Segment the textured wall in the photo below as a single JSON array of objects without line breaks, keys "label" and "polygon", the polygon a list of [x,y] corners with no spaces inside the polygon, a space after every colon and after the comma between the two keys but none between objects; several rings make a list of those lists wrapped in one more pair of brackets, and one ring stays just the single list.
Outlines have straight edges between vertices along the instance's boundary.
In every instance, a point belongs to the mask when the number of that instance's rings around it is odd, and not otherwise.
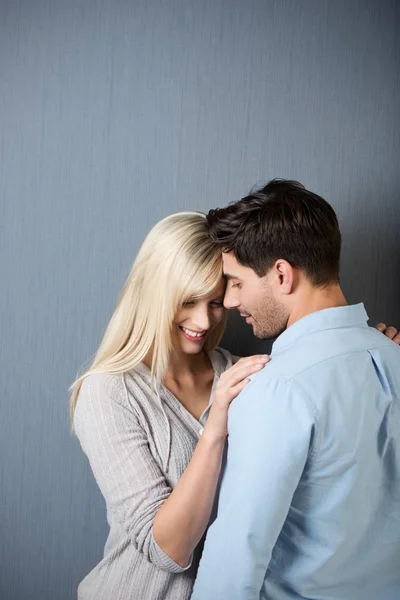
[{"label": "textured wall", "polygon": [[[396,0],[128,0],[7,0],[0,0],[0,182],[1,198],[0,239],[1,292],[0,547],[0,600],[73,600],[77,583],[100,557],[106,534],[105,510],[86,463],[68,429],[67,388],[81,364],[94,352],[136,251],[149,227],[166,214],[185,209],[207,209],[244,195],[252,185],[275,176],[297,178],[329,200],[337,210],[344,234],[342,281],[350,301],[364,300],[371,317],[400,324],[399,240],[400,222],[399,187],[399,6]],[[236,352],[250,353],[264,344],[252,342],[248,330],[233,320],[225,344]]]}]

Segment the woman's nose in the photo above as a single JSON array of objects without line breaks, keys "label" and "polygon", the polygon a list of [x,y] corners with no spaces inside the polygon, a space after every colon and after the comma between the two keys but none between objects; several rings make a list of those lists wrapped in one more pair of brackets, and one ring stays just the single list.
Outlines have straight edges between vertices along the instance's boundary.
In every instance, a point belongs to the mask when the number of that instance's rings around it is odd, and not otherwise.
[{"label": "woman's nose", "polygon": [[200,309],[195,312],[192,317],[193,321],[193,324],[200,330],[208,330],[210,327],[210,321],[211,323],[210,315],[208,309]]}]

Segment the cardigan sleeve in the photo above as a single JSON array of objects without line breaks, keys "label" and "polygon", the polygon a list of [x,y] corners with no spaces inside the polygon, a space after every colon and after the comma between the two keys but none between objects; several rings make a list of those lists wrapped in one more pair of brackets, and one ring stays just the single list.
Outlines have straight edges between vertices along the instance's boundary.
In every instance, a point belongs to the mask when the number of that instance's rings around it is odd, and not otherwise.
[{"label": "cardigan sleeve", "polygon": [[[150,452],[147,436],[140,424],[136,413],[127,406],[123,399],[124,387],[122,376],[116,375],[95,374],[87,377],[82,384],[74,416],[74,428],[82,448],[88,459],[97,483],[105,499],[108,508],[115,516],[128,535],[131,542],[151,563],[163,570],[173,573],[180,573],[190,568],[191,564],[184,568],[171,559],[157,544],[153,535],[153,523],[156,513],[172,491],[162,471]],[[119,378],[119,385],[114,385],[112,395],[106,377]]]}]

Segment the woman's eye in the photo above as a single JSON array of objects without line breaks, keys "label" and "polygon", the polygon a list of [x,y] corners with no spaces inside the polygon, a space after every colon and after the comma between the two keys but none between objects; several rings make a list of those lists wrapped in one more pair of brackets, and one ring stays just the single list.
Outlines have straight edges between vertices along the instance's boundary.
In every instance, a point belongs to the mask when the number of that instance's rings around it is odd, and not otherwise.
[{"label": "woman's eye", "polygon": [[194,303],[194,301],[189,301],[185,302],[181,305],[184,307],[188,306],[192,306]]}]

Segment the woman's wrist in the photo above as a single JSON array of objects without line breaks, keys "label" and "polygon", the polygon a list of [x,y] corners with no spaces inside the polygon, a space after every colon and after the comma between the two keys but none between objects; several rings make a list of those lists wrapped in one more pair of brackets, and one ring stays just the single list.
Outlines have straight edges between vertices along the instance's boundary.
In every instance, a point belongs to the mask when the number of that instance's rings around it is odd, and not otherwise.
[{"label": "woman's wrist", "polygon": [[227,432],[226,427],[222,427],[218,422],[214,423],[210,415],[208,419],[206,424],[201,435],[201,439],[211,446],[217,446],[221,445],[223,446],[227,437]]}]

